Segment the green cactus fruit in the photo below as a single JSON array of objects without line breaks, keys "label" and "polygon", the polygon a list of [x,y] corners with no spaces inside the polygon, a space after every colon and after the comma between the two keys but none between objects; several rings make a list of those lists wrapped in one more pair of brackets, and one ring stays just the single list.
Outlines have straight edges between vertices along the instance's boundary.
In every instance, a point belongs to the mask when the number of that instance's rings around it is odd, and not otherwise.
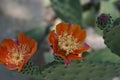
[{"label": "green cactus fruit", "polygon": [[73,23],[81,25],[82,11],[81,7],[82,9],[82,7],[79,0],[51,0],[51,3],[53,8],[56,13],[56,15],[64,21],[69,23]]},{"label": "green cactus fruit", "polygon": [[[117,26],[114,26],[110,28],[104,30],[104,36],[103,37],[105,41],[105,43],[107,46],[107,47],[111,49],[111,51],[119,56],[120,56],[120,43],[119,45],[120,41],[120,25],[115,25]],[[118,22],[114,23],[115,24]]]},{"label": "green cactus fruit", "polygon": [[27,64],[26,63],[21,72],[21,73],[28,76],[36,78],[40,78],[38,79],[42,78],[41,73],[41,68],[39,66],[35,66],[32,61],[28,61]]},{"label": "green cactus fruit", "polygon": [[111,16],[109,15],[111,14],[106,14],[102,13],[98,18],[97,16],[97,21],[96,22],[98,27],[102,30],[106,28],[110,28],[112,26],[113,22],[113,20]]},{"label": "green cactus fruit", "polygon": [[85,61],[83,62],[77,61],[73,62],[70,65],[66,66],[63,64],[61,64],[55,63],[49,66],[42,71],[43,77],[46,80],[111,80],[115,77],[120,76],[120,64],[106,63],[108,62],[104,63],[96,62],[91,62]]}]

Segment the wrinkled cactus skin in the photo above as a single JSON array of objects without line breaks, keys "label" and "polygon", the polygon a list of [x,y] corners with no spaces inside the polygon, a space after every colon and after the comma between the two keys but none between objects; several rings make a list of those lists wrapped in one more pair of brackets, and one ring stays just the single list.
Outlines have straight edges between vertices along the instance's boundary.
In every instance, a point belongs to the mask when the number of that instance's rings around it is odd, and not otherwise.
[{"label": "wrinkled cactus skin", "polygon": [[112,17],[110,15],[106,14],[103,15],[102,13],[98,18],[96,22],[97,22],[98,27],[103,30],[104,36],[103,34],[104,41],[107,46],[111,51],[119,56],[120,56],[120,43],[119,45],[120,41],[120,18],[118,18],[113,21]]},{"label": "wrinkled cactus skin", "polygon": [[35,65],[32,61],[28,61],[27,64],[26,63],[21,72],[21,73],[25,75],[27,75],[31,77],[42,79],[41,70],[42,68],[38,66]]},{"label": "wrinkled cactus skin", "polygon": [[78,79],[83,80],[111,80],[115,77],[119,77],[120,75],[120,63],[103,62],[95,61],[73,61],[70,65],[66,66],[63,62],[58,62],[54,61],[50,63],[49,63],[42,68],[38,67],[39,66],[34,66],[33,63],[29,62],[26,64],[21,73],[24,74],[26,74],[37,79],[46,80],[62,80],[60,79],[67,80],[80,80]]},{"label": "wrinkled cactus skin", "polygon": [[120,25],[120,17],[116,19],[113,24],[115,26]]},{"label": "wrinkled cactus skin", "polygon": [[107,63],[94,62],[84,61],[86,62],[74,61],[76,62],[72,62],[69,66],[65,66],[64,64],[56,64],[56,63],[48,67],[42,71],[43,76],[45,80],[62,80],[60,79],[65,80],[111,80],[114,78],[112,77],[120,76],[120,66],[119,64],[109,63],[105,62]]},{"label": "wrinkled cactus skin", "polygon": [[120,41],[120,25],[115,25],[117,26],[114,26],[107,30],[104,30],[104,36],[103,37],[105,41],[105,43],[110,50],[111,48],[111,51],[119,56],[120,56],[120,43],[119,45]]}]

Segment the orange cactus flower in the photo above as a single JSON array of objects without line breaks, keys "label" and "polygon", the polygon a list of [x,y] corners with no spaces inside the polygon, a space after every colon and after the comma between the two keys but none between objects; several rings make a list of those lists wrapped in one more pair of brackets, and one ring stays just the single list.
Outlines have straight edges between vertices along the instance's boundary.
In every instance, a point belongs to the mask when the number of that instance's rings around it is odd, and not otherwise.
[{"label": "orange cactus flower", "polygon": [[62,22],[63,23],[61,23],[56,26],[56,30],[51,31],[48,37],[49,43],[50,43],[55,55],[60,57],[64,59],[65,64],[69,64],[71,61],[72,60],[83,60],[87,59],[83,57],[80,55],[85,51],[89,49],[89,46],[84,42],[86,35],[86,31],[80,28],[80,26],[75,24],[70,24]]},{"label": "orange cactus flower", "polygon": [[18,71],[21,71],[22,68],[29,59],[35,52],[37,48],[37,44],[35,40],[31,39],[27,36],[26,37],[23,33],[19,33],[18,38],[18,40],[8,39],[4,39],[0,44],[0,62],[6,66],[9,70],[13,70],[18,69]]}]

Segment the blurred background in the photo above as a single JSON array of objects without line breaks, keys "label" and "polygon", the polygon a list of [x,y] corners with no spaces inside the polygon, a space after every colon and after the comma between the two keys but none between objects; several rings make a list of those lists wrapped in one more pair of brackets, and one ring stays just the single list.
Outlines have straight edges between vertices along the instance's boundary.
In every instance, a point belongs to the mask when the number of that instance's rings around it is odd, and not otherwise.
[{"label": "blurred background", "polygon": [[[120,59],[115,55],[108,49],[104,43],[102,36],[103,35],[101,30],[97,28],[96,23],[95,25],[96,18],[99,14],[104,13],[112,14],[110,15],[115,19],[120,16],[120,0],[79,0],[79,2],[72,0],[0,0],[0,41],[5,38],[16,38],[18,33],[20,32],[24,32],[24,33],[32,38],[36,39],[37,43],[38,41],[38,46],[39,50],[36,53],[32,58],[32,59],[36,65],[40,65],[40,66],[44,65],[49,62],[55,59],[53,58],[52,53],[52,52],[49,47],[49,45],[47,41],[47,37],[50,30],[54,29],[56,24],[60,23],[62,21],[78,24],[87,31],[87,35],[86,42],[90,45],[91,49],[88,51],[93,55],[88,56],[88,59],[93,57],[93,60],[109,61],[111,60],[111,62],[120,62]],[[24,76],[16,71],[10,71],[5,68],[5,66],[1,65],[0,66],[0,80],[37,80],[26,76]],[[114,56],[112,57],[116,60],[113,61],[108,57],[107,59],[106,57],[100,58],[105,55]],[[119,78],[113,78],[113,80],[120,80]],[[97,58],[96,54],[99,53],[101,54],[97,54],[101,57],[98,57]],[[73,3],[68,3],[71,2]]]}]

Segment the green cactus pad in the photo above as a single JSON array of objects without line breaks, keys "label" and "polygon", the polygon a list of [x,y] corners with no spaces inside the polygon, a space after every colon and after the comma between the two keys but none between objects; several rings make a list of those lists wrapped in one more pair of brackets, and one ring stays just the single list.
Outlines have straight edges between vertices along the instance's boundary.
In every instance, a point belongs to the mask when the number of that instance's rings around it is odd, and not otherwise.
[{"label": "green cactus pad", "polygon": [[120,25],[120,17],[116,19],[113,24],[115,26]]},{"label": "green cactus pad", "polygon": [[73,62],[68,66],[63,65],[65,64],[61,64],[55,63],[49,66],[42,71],[43,76],[45,80],[111,80],[115,77],[120,76],[120,64],[106,63],[108,62],[104,63],[96,62],[91,62],[83,61],[85,62],[76,61],[74,62]]},{"label": "green cactus pad", "polygon": [[103,37],[105,41],[105,45],[106,44],[108,48],[110,48],[112,52],[120,56],[120,25],[116,26],[111,27],[108,31],[108,29],[104,30],[104,36]]},{"label": "green cactus pad", "polygon": [[82,11],[81,7],[82,7],[79,0],[51,0],[51,2],[52,6],[56,13],[56,15],[64,21],[70,23],[78,24],[81,25],[81,16],[82,18],[81,14],[82,16]]},{"label": "green cactus pad", "polygon": [[83,26],[87,26],[94,27],[95,25],[96,17],[96,13],[94,8],[93,7],[89,10],[84,12],[83,13],[82,17],[83,15]]},{"label": "green cactus pad", "polygon": [[98,62],[103,62],[116,63],[120,63],[120,59],[118,55],[117,57],[117,55],[112,53],[109,48],[104,48],[106,49],[103,49],[89,53],[90,54],[86,57],[87,59],[87,61],[92,61],[95,62],[93,61]]},{"label": "green cactus pad", "polygon": [[41,68],[39,66],[35,66],[33,63],[33,62],[30,61],[26,64],[25,65],[22,70],[21,73],[28,76],[36,78],[40,78],[38,79],[42,78],[41,75]]}]

